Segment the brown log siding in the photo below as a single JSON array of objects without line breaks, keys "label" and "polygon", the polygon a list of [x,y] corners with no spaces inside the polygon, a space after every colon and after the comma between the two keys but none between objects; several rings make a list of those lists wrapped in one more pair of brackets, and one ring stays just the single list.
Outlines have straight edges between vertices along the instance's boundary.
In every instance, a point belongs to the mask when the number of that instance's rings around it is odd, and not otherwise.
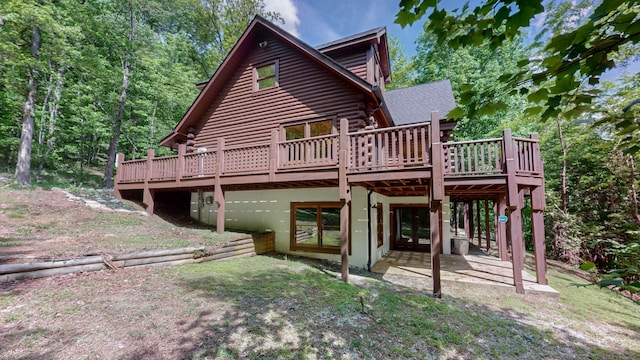
[{"label": "brown log siding", "polygon": [[[195,139],[195,146],[213,149],[217,146],[217,138],[224,137],[226,146],[233,146],[270,141],[271,129],[278,128],[281,123],[322,115],[335,118],[349,118],[352,132],[361,125],[362,95],[343,80],[296,51],[272,37],[268,37],[268,47],[264,48],[256,47],[244,61],[213,103],[206,115],[202,118],[203,124]],[[253,92],[253,65],[266,63],[279,58],[279,87]]]},{"label": "brown log siding", "polygon": [[352,72],[366,81],[368,81],[367,72],[367,58],[366,54],[367,48],[363,48],[360,50],[350,51],[345,53],[337,54],[330,54],[329,56],[337,62]]}]

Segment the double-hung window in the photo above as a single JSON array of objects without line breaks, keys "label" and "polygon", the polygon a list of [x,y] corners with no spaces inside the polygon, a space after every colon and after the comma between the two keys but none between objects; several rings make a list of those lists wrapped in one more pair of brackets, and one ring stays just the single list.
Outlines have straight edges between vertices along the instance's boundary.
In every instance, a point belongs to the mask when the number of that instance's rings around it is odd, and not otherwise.
[{"label": "double-hung window", "polygon": [[274,88],[279,86],[279,62],[276,58],[274,61],[260,64],[254,67],[254,91],[257,91],[265,89]]}]

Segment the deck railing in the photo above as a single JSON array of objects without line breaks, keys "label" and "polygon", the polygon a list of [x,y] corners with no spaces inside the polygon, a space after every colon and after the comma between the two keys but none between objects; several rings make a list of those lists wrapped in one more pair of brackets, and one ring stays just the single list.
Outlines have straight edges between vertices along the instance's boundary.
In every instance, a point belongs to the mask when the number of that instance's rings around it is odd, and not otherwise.
[{"label": "deck railing", "polygon": [[349,170],[353,172],[372,171],[430,165],[429,152],[429,124],[416,125],[381,129],[349,133]]},{"label": "deck railing", "polygon": [[183,178],[190,178],[199,177],[214,176],[216,168],[216,158],[217,154],[216,151],[206,151],[194,153],[184,155],[184,169],[182,175]]},{"label": "deck railing", "polygon": [[177,156],[167,156],[165,157],[153,158],[151,167],[152,169],[149,181],[161,181],[175,179],[176,177],[176,172]]},{"label": "deck railing", "polygon": [[[502,138],[446,143],[442,144],[442,165],[439,160],[432,164],[431,153],[430,124],[422,124],[329,135],[311,138],[281,141],[275,129],[270,143],[225,148],[223,139],[219,139],[219,149],[186,154],[184,145],[180,147],[179,155],[154,158],[151,150],[147,159],[124,161],[119,153],[117,183],[138,183],[148,181],[173,181],[229,175],[250,174],[274,174],[279,171],[311,170],[343,167],[349,173],[356,173],[436,166],[442,166],[444,176],[480,176],[505,174],[507,170],[505,156],[512,153],[514,173],[521,176],[542,176],[542,165],[538,140],[535,135],[530,138],[513,138],[509,135]],[[341,143],[346,149],[346,164],[339,165]]]},{"label": "deck railing", "polygon": [[443,143],[444,163],[444,175],[450,175],[466,176],[493,175],[503,173],[503,153],[502,149],[503,139],[498,138],[484,140]]},{"label": "deck railing", "polygon": [[516,164],[516,172],[520,175],[542,175],[542,165],[540,155],[539,143],[537,139],[517,138],[513,138]]},{"label": "deck railing", "polygon": [[278,143],[278,169],[294,169],[312,167],[319,167],[336,166],[338,163],[338,150],[339,136],[337,134],[303,139],[289,140]]},{"label": "deck railing", "polygon": [[144,182],[146,178],[147,170],[147,159],[140,159],[138,160],[130,160],[125,163],[119,168],[117,173],[119,182]]},{"label": "deck railing", "polygon": [[265,144],[263,145],[254,145],[242,147],[236,147],[224,149],[224,158],[223,174],[254,173],[263,173],[269,170],[269,158],[270,144]]}]

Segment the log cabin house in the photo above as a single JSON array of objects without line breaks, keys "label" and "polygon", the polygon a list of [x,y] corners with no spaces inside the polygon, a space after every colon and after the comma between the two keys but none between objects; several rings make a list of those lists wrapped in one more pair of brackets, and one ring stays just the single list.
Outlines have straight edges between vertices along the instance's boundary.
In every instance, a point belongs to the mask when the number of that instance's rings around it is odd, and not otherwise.
[{"label": "log cabin house", "polygon": [[188,194],[191,217],[216,226],[218,233],[227,228],[259,232],[274,231],[277,252],[342,261],[342,279],[347,280],[349,265],[368,268],[391,249],[431,252],[434,295],[440,296],[439,254],[451,254],[450,203],[465,204],[464,219],[468,237],[474,237],[473,204],[484,200],[487,225],[489,221],[488,200],[494,203],[495,237],[501,259],[513,261],[515,289],[523,294],[522,271],[524,256],[522,213],[526,197],[531,199],[533,238],[535,246],[537,282],[546,285],[543,213],[545,200],[543,172],[537,136],[516,139],[507,129],[501,138],[449,143],[449,134],[456,124],[444,117],[455,105],[450,83],[446,80],[402,89],[384,91],[391,78],[386,28],[378,28],[313,48],[260,16],[256,16],[210,80],[199,85],[201,92],[178,124],[159,144],[177,150],[177,156],[156,157],[151,149],[146,159],[124,161],[123,153],[118,155],[114,193],[120,197],[141,199],[151,215],[157,198],[170,193]]}]

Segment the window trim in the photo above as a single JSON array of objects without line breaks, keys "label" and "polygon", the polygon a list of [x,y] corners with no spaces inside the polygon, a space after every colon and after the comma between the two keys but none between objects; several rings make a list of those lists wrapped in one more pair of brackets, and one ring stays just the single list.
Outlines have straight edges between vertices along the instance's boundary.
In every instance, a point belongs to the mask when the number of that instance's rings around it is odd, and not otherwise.
[{"label": "window trim", "polygon": [[[280,87],[279,86],[279,59],[254,64],[252,74],[253,92],[258,92],[276,88]],[[258,73],[259,68],[267,67],[268,66],[274,66],[274,70],[275,72],[273,76],[263,77],[265,78],[259,78]],[[275,82],[273,86],[266,87],[261,89],[259,87],[259,83],[260,81],[272,78],[275,78]]]},{"label": "window trim", "polygon": [[[331,246],[323,247],[321,239],[320,238],[317,245],[301,245],[296,242],[296,208],[307,208],[316,207],[317,209],[328,208],[341,209],[342,205],[341,202],[291,202],[290,205],[290,251],[312,252],[317,253],[336,254],[340,254],[340,246]],[[349,221],[348,240],[349,254],[351,254],[351,224]],[[322,225],[320,222],[319,227],[318,234],[322,234]],[[321,211],[318,212],[320,215]]]}]

